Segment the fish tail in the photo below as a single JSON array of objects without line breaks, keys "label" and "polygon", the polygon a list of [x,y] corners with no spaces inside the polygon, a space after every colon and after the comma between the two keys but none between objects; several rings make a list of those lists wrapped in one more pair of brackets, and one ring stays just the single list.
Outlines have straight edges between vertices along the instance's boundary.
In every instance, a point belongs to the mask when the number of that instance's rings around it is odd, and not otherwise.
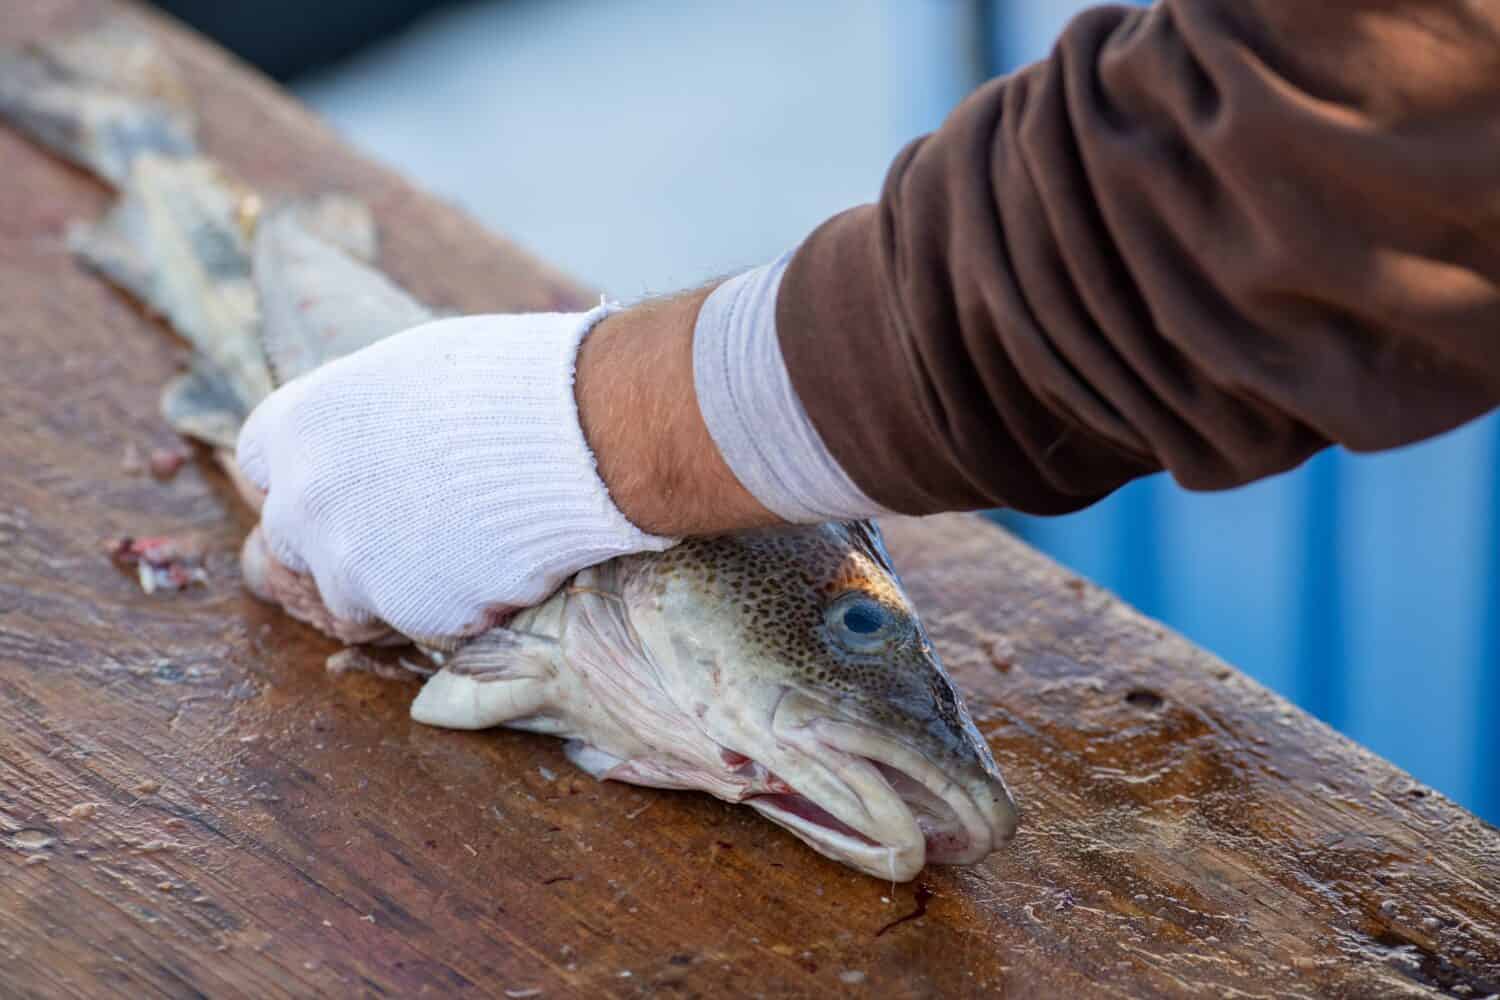
[{"label": "fish tail", "polygon": [[123,20],[112,20],[84,33],[0,52],[0,116],[51,150],[115,186],[120,197],[103,220],[71,227],[68,241],[82,263],[159,314],[195,349],[189,371],[167,383],[161,401],[162,413],[178,433],[230,450],[249,412],[278,385],[369,344],[431,318],[433,313],[372,266],[378,245],[373,216],[363,201],[334,193],[264,205],[261,198],[197,151],[192,105],[175,67],[148,34]]},{"label": "fish tail", "polygon": [[177,431],[220,447],[231,447],[240,422],[257,401],[271,390],[270,375],[259,344],[250,270],[244,194],[198,153],[191,100],[175,66],[149,35],[123,18],[113,18],[78,34],[45,39],[0,52],[0,116],[39,144],[113,186],[122,195],[103,221],[69,227],[69,246],[84,264],[164,317],[195,349],[190,371],[167,385],[161,407]]},{"label": "fish tail", "polygon": [[0,51],[0,115],[48,149],[118,187],[124,184],[136,159],[143,154],[180,157],[196,155],[195,127],[187,90],[170,62],[146,34],[123,19],[113,19],[81,34]]},{"label": "fish tail", "polygon": [[162,409],[179,432],[219,446],[231,446],[240,421],[275,387],[260,339],[260,316],[251,267],[251,237],[259,199],[210,161],[201,157],[175,158],[145,152],[136,158],[117,202],[100,222],[72,226],[69,243],[81,262],[159,314],[195,349],[189,375],[168,385]]}]

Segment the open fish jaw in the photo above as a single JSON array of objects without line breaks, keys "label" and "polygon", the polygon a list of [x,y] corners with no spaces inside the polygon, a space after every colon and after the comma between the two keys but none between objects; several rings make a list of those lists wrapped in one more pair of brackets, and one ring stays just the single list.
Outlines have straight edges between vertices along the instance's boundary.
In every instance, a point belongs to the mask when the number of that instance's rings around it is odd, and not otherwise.
[{"label": "open fish jaw", "polygon": [[[675,686],[694,693],[718,742],[790,785],[792,796],[752,796],[748,803],[823,852],[880,877],[912,877],[924,861],[965,863],[978,860],[1011,839],[1017,822],[1015,806],[982,736],[973,725],[898,581],[874,524],[852,521],[706,540],[658,555],[627,603],[640,614],[637,627],[657,644],[671,643],[678,653]],[[769,687],[779,691],[769,722],[736,706],[757,701],[746,693]],[[874,632],[850,633],[845,623],[875,615],[885,624]]]},{"label": "open fish jaw", "polygon": [[[1014,833],[1017,812],[992,757],[948,679],[894,574],[874,526],[860,521],[688,541],[667,552],[624,557],[580,572],[550,599],[460,646],[426,684],[411,708],[416,721],[468,730],[500,725],[564,737],[570,759],[597,777],[659,787],[694,789],[749,806],[831,858],[883,879],[910,880],[926,862],[972,863],[1004,844]],[[0,54],[0,116],[121,189],[121,198],[106,220],[71,232],[74,249],[89,266],[157,311],[195,348],[190,369],[167,384],[161,406],[173,428],[211,444],[233,474],[232,448],[242,419],[274,386],[434,315],[369,264],[376,251],[373,218],[358,200],[336,196],[267,204],[195,151],[189,103],[169,64],[142,33],[112,25],[78,39]],[[389,639],[384,626],[359,626],[331,618],[311,581],[267,560],[257,531],[247,541],[242,563],[251,589],[350,643]],[[248,484],[238,484],[253,509],[260,499]]]},{"label": "open fish jaw", "polygon": [[[928,863],[972,863],[1009,841],[1018,822],[1014,804],[983,739],[965,713],[886,561],[872,524],[792,528],[729,538],[690,540],[665,553],[633,555],[584,571],[547,602],[459,650],[418,696],[411,713],[418,722],[465,729],[504,725],[570,739],[569,759],[596,777],[658,787],[695,789],[750,806],[825,855],[877,877],[904,882]],[[879,602],[895,616],[894,645],[872,655],[852,656],[827,635],[826,612],[847,605],[849,595]]]}]

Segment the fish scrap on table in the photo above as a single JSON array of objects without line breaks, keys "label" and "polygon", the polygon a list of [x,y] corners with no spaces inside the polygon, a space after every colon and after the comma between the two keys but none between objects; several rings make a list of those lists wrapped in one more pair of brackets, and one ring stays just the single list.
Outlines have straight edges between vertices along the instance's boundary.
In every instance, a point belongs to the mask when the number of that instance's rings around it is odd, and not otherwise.
[{"label": "fish scrap on table", "polygon": [[[993,757],[946,674],[871,522],[842,522],[689,540],[666,552],[621,557],[579,572],[544,602],[465,642],[449,644],[410,709],[417,722],[462,730],[504,726],[562,737],[570,761],[599,779],[701,791],[750,806],[829,858],[883,879],[910,881],[926,863],[976,863],[1012,838],[1018,814]],[[263,498],[235,475],[232,451],[241,421],[275,386],[435,315],[375,268],[377,231],[369,208],[352,197],[279,198],[251,191],[199,150],[188,89],[149,35],[128,22],[112,21],[83,34],[0,53],[0,115],[37,141],[112,185],[120,196],[103,221],[72,227],[69,244],[84,264],[157,312],[193,347],[191,364],[162,391],[161,412],[175,431],[211,447],[254,509]],[[272,561],[256,528],[246,540],[240,563],[249,589],[352,644],[408,642],[383,628],[335,620],[318,598],[315,584]],[[154,586],[190,584],[196,572],[158,539],[120,542],[113,551]],[[364,665],[352,655],[332,666],[335,671]]]},{"label": "fish scrap on table", "polygon": [[134,572],[143,591],[149,595],[159,591],[181,591],[193,585],[207,583],[207,574],[202,565],[202,548],[197,542],[177,537],[157,536],[144,538],[123,537],[106,542],[107,555],[121,568]]}]

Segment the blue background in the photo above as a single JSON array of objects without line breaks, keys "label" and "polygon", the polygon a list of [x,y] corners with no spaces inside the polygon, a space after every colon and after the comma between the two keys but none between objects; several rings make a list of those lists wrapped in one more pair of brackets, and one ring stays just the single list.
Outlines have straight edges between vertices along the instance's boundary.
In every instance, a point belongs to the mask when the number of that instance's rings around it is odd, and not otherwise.
[{"label": "blue background", "polygon": [[[295,87],[352,140],[567,270],[624,300],[671,290],[773,258],[832,212],[874,198],[888,161],[906,140],[933,128],[977,82],[1042,55],[1080,3],[972,0],[837,0],[743,4],[514,0],[462,5],[429,14],[396,37]],[[997,515],[1018,533],[1488,818],[1500,820],[1500,769],[1495,768],[1499,648],[1500,424],[1487,420],[1423,445],[1371,458],[1328,452],[1291,475],[1227,494],[1188,494],[1161,476],[1135,484],[1086,512],[1058,520]]]}]

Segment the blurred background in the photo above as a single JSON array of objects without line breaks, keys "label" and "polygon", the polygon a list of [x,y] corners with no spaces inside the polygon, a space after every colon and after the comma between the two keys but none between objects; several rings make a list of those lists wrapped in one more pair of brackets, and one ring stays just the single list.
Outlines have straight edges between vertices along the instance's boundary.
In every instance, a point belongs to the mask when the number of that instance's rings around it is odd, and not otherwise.
[{"label": "blurred background", "polygon": [[[910,139],[931,129],[977,83],[1043,56],[1067,20],[1086,4],[1070,0],[767,0],[752,4],[586,0],[326,0],[158,1],[163,6],[280,79],[361,148],[610,296],[626,300],[677,288],[769,260],[835,211],[875,198],[889,159]],[[1373,458],[1330,453],[1275,481],[1224,494],[1188,494],[1162,475],[1140,482],[1084,513],[1053,520],[996,514],[1006,526],[1487,818],[1500,822],[1500,734],[1500,424],[1493,418],[1423,445]]]}]

